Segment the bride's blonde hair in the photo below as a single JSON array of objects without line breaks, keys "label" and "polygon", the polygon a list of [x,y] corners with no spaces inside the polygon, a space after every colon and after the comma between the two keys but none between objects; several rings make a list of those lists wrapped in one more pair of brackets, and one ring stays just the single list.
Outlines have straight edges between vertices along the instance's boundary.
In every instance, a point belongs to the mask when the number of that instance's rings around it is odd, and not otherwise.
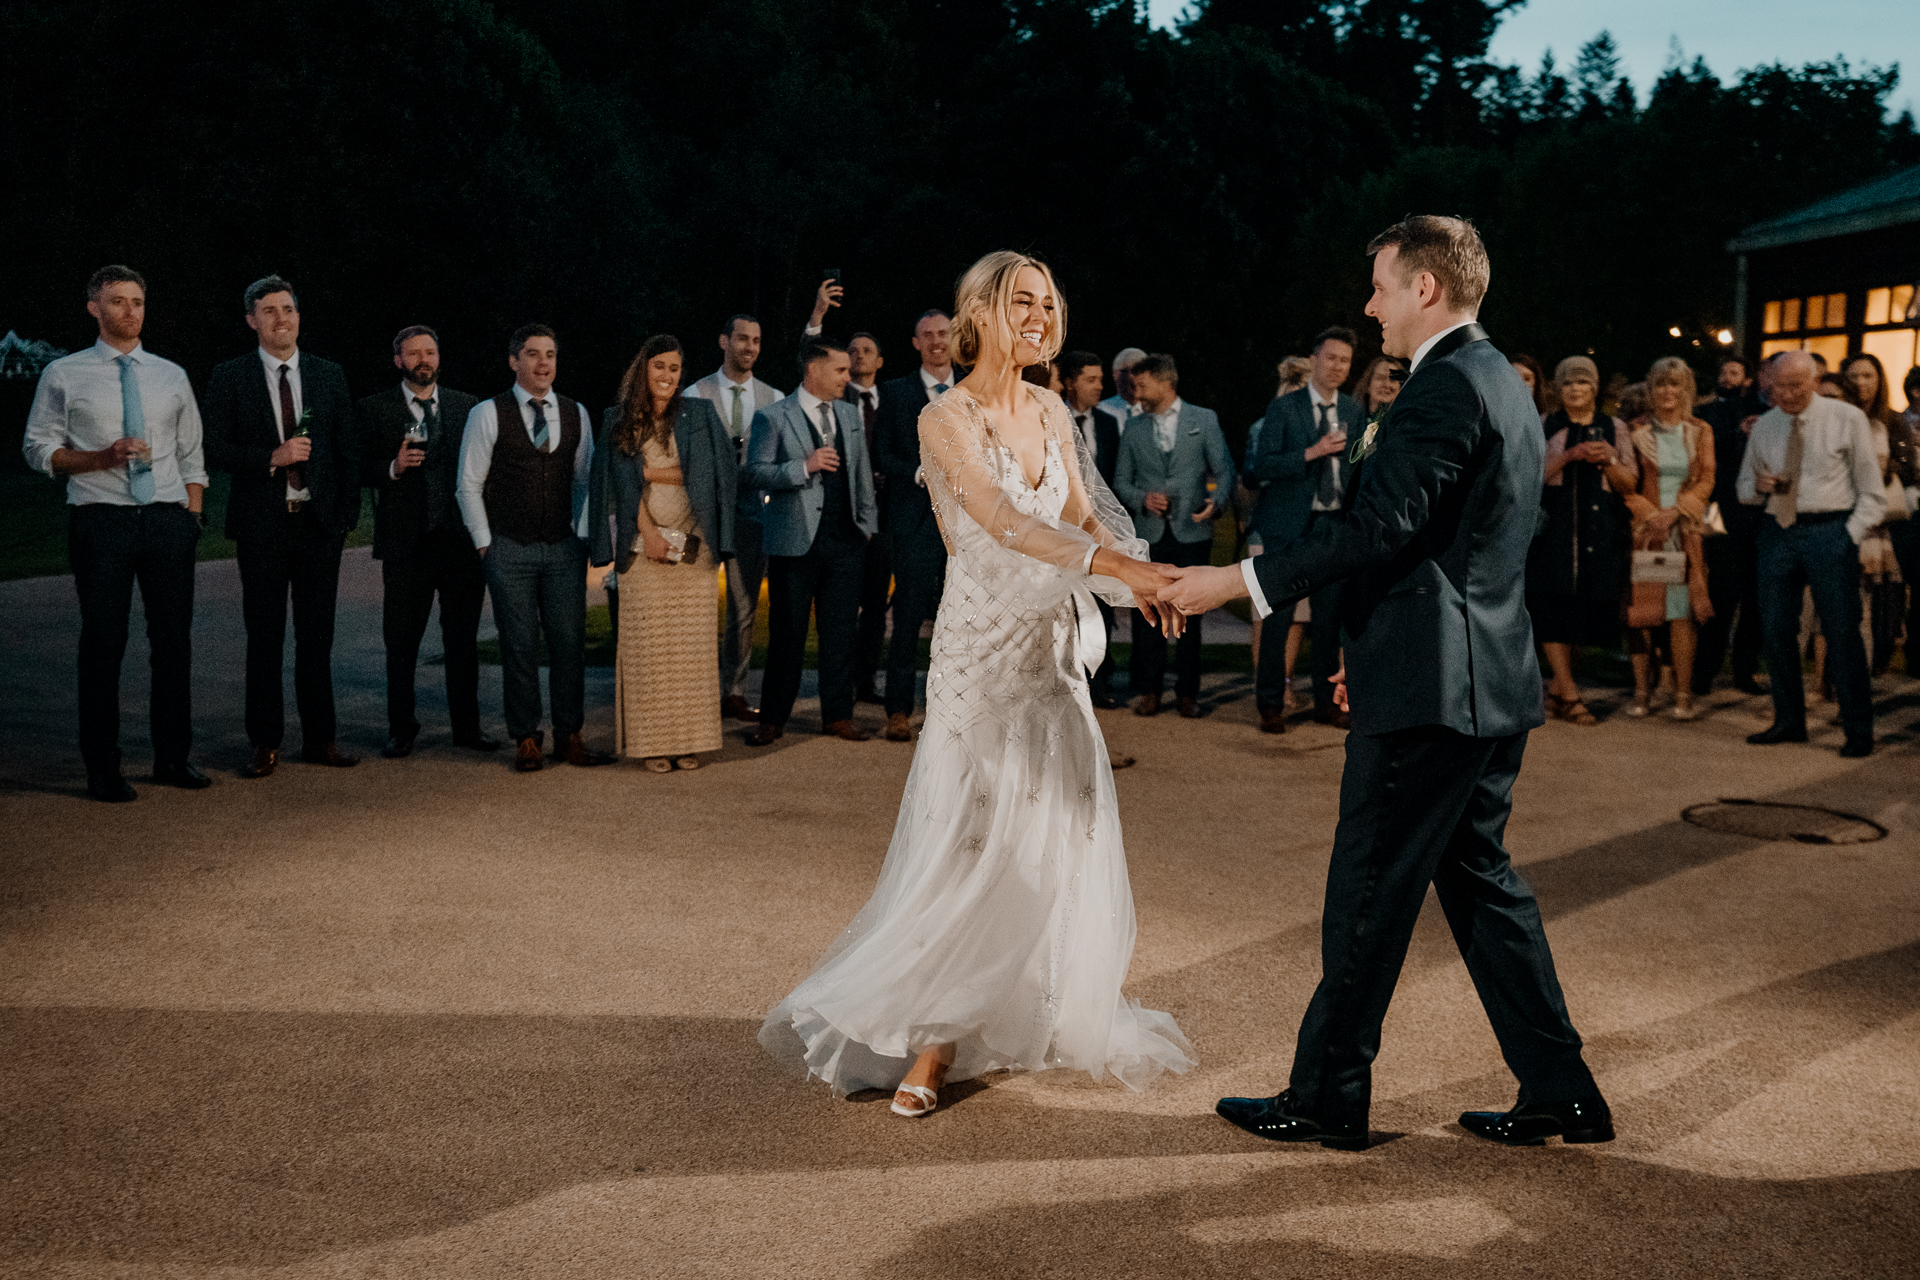
[{"label": "bride's blonde hair", "polygon": [[1041,343],[1040,363],[1051,362],[1062,350],[1066,326],[1066,303],[1046,263],[1030,256],[1005,250],[988,254],[970,267],[957,284],[951,339],[958,362],[969,366],[977,363],[983,348],[992,343],[1009,354],[1017,337],[1007,319],[1019,271],[1030,266],[1041,273],[1054,300],[1054,312]]}]

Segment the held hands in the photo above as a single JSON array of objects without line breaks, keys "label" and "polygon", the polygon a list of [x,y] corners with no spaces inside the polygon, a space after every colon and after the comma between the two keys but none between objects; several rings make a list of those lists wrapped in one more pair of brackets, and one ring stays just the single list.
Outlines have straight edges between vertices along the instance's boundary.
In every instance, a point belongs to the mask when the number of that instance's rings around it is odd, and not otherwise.
[{"label": "held hands", "polygon": [[1170,566],[1132,559],[1104,547],[1095,556],[1091,569],[1094,574],[1116,578],[1134,593],[1136,607],[1146,620],[1170,638],[1177,638],[1184,629],[1184,619],[1175,611],[1166,607],[1159,597],[1161,592],[1171,581],[1177,571]]},{"label": "held hands", "polygon": [[1169,500],[1167,494],[1156,492],[1148,492],[1143,495],[1142,503],[1147,512],[1156,515],[1163,515],[1169,510]]},{"label": "held hands", "polygon": [[297,436],[286,441],[276,448],[270,456],[270,464],[277,468],[283,468],[306,461],[310,458],[312,447],[312,439],[306,436]]},{"label": "held hands", "polygon": [[808,475],[821,471],[838,471],[840,464],[840,458],[836,450],[829,446],[822,446],[809,453],[804,461]]},{"label": "held hands", "polygon": [[1202,566],[1168,569],[1175,581],[1160,593],[1160,603],[1184,615],[1199,615],[1248,594],[1244,578],[1238,564],[1226,566]]}]

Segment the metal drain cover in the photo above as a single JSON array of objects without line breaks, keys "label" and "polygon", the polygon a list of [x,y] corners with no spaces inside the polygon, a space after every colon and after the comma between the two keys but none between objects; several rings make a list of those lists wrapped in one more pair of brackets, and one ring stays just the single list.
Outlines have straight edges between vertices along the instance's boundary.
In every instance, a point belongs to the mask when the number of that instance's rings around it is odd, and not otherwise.
[{"label": "metal drain cover", "polygon": [[1878,823],[1860,816],[1821,807],[1732,798],[1724,798],[1715,802],[1696,805],[1683,811],[1682,818],[1686,822],[1712,831],[1770,842],[1792,841],[1817,845],[1841,845],[1882,840],[1889,832]]}]

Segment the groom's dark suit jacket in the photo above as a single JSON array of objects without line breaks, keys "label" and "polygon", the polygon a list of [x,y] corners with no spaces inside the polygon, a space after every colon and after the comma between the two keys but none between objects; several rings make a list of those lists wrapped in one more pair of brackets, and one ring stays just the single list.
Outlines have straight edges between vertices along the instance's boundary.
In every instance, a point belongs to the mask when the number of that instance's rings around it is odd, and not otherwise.
[{"label": "groom's dark suit jacket", "polygon": [[1543,483],[1544,443],[1530,396],[1502,354],[1473,323],[1443,337],[1409,377],[1377,430],[1374,449],[1351,471],[1342,514],[1253,560],[1262,592],[1276,610],[1332,582],[1344,581],[1340,616],[1353,730],[1369,736],[1434,724],[1476,738],[1502,738],[1543,724],[1541,685],[1524,598],[1524,571]]}]

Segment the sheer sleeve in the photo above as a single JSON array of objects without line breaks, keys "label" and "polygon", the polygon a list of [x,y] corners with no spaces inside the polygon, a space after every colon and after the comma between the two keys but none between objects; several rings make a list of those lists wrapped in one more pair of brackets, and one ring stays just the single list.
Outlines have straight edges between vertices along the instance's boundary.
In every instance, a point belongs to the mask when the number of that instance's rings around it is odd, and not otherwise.
[{"label": "sheer sleeve", "polygon": [[918,422],[922,465],[931,503],[949,553],[963,561],[972,578],[1004,602],[1034,614],[1054,608],[1084,586],[1116,604],[1132,604],[1131,593],[1117,581],[1088,574],[1093,555],[1104,546],[1144,561],[1146,544],[1130,536],[1130,521],[1116,527],[1101,504],[1124,520],[1124,513],[1060,423],[1067,418],[1053,394],[1037,391],[1048,432],[1068,470],[1068,494],[1059,520],[1021,511],[1008,492],[1008,468],[1019,465],[996,441],[983,411],[968,393],[958,389],[923,409]]}]

